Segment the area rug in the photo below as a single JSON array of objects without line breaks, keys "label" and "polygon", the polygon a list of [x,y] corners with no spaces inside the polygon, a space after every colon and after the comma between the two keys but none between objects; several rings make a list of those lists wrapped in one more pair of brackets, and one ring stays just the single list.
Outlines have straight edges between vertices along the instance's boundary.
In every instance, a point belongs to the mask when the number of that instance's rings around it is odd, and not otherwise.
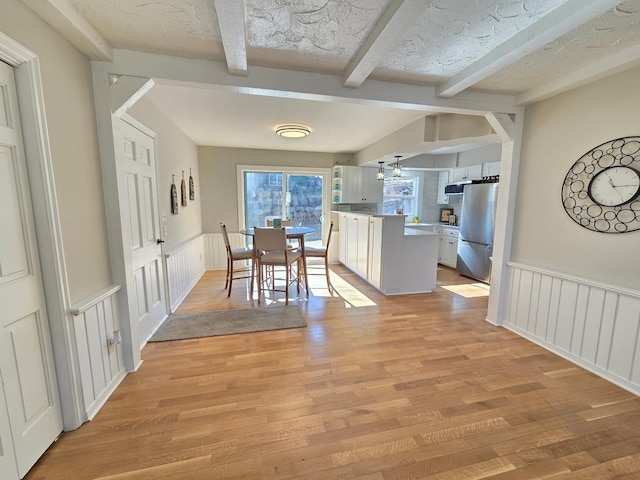
[{"label": "area rug", "polygon": [[302,315],[298,306],[292,305],[249,309],[206,312],[191,314],[170,314],[149,341],[154,342],[213,336],[218,336],[262,331],[284,329],[306,327],[306,322]]}]

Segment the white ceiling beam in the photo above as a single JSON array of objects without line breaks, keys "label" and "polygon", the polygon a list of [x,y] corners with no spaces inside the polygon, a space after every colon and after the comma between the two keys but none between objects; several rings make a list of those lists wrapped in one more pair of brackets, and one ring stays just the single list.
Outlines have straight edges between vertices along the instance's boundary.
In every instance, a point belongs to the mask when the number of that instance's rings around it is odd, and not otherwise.
[{"label": "white ceiling beam", "polygon": [[343,75],[343,86],[355,88],[360,86],[377,66],[384,55],[391,47],[395,46],[397,42],[406,32],[416,19],[425,10],[425,2],[418,0],[392,0],[356,54],[349,63]]},{"label": "white ceiling beam", "polygon": [[563,76],[545,84],[535,87],[516,96],[516,104],[521,105],[526,105],[537,102],[580,86],[640,65],[640,45],[633,46],[573,71]]},{"label": "white ceiling beam", "polygon": [[91,60],[109,61],[113,59],[112,47],[102,36],[75,8],[68,0],[23,0],[24,3],[75,47]]},{"label": "white ceiling beam", "polygon": [[521,31],[460,72],[436,87],[437,96],[451,97],[513,63],[532,52],[555,40],[583,24],[613,8],[622,2],[618,0],[591,0],[587,3],[583,0],[569,0],[537,21]]},{"label": "white ceiling beam", "polygon": [[253,66],[250,77],[241,77],[229,75],[223,62],[160,55],[115,49],[113,62],[93,62],[95,72],[153,78],[159,84],[181,85],[200,88],[206,88],[248,94],[322,101],[367,104],[442,113],[463,113],[479,115],[494,111],[516,114],[521,109],[514,106],[514,96],[476,92],[464,92],[454,98],[442,98],[435,96],[435,87],[403,84],[373,80],[369,80],[357,89],[343,87],[339,76],[257,66]]},{"label": "white ceiling beam", "polygon": [[214,0],[224,50],[229,74],[239,76],[248,76],[246,44],[245,17],[244,0]]},{"label": "white ceiling beam", "polygon": [[111,110],[116,116],[120,117],[124,114],[155,85],[154,81],[148,78],[140,77],[120,76],[115,79],[114,83],[111,84],[110,89]]},{"label": "white ceiling beam", "polygon": [[497,134],[502,142],[506,143],[514,140],[515,125],[513,120],[510,115],[499,113],[493,113],[485,114],[485,118],[492,128]]}]

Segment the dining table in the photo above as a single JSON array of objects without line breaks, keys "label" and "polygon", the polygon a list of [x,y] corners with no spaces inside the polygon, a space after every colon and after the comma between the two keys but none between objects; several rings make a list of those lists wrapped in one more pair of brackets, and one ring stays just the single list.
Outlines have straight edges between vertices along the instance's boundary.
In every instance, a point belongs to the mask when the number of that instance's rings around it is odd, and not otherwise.
[{"label": "dining table", "polygon": [[[305,284],[306,294],[309,295],[309,286],[306,277],[307,268],[304,241],[304,236],[315,231],[314,229],[308,227],[296,226],[284,226],[286,238],[290,240],[293,239],[297,240],[300,249],[303,267],[303,271],[305,272]],[[241,234],[252,237],[254,236],[254,228],[240,230]]]}]

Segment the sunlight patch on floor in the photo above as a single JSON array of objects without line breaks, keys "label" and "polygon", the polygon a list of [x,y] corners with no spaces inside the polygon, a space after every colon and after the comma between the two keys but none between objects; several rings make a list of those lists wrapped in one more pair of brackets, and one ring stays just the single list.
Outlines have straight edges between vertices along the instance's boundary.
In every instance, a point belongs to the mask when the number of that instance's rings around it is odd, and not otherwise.
[{"label": "sunlight patch on floor", "polygon": [[[332,271],[330,274],[331,282],[334,289],[334,295],[340,296],[345,302],[345,308],[374,306],[378,304],[365,295],[352,285],[346,281],[339,275]],[[326,289],[326,281],[324,285]]]},{"label": "sunlight patch on floor", "polygon": [[443,285],[440,287],[455,294],[468,298],[484,297],[489,296],[490,290],[490,286],[483,283],[471,283],[473,284],[453,285]]}]

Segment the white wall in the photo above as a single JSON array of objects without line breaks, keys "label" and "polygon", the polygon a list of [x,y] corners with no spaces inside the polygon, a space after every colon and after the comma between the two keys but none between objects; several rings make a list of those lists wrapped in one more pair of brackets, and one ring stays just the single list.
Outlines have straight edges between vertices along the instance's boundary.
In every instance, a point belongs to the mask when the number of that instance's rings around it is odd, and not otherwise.
[{"label": "white wall", "polygon": [[338,163],[344,164],[349,161],[352,155],[342,154],[318,153],[244,149],[200,146],[198,150],[199,154],[199,170],[203,187],[202,196],[202,227],[204,233],[219,233],[221,222],[226,224],[229,232],[239,232],[238,219],[237,165],[273,166],[287,166],[329,168]]},{"label": "white wall", "polygon": [[640,256],[638,250],[640,243],[640,231],[622,234],[606,234],[593,232],[579,226],[566,214],[561,201],[561,187],[567,171],[578,158],[595,146],[614,138],[640,134],[638,127],[638,114],[640,103],[637,87],[640,82],[640,69],[637,68],[554,97],[526,108],[515,218],[512,258],[516,262],[606,284],[640,290]]},{"label": "white wall", "polygon": [[514,236],[511,260],[508,264],[506,309],[504,317],[504,326],[636,394],[640,394],[640,257],[640,231],[618,234],[599,233],[580,227],[565,213],[561,198],[561,188],[567,171],[579,157],[599,144],[615,138],[639,134],[636,112],[640,106],[640,97],[635,93],[640,79],[640,69],[634,69],[554,97],[526,108],[514,227]]},{"label": "white wall", "polygon": [[501,160],[501,156],[502,144],[488,144],[471,150],[459,152],[457,162],[460,167],[472,166],[484,163],[496,162]]},{"label": "white wall", "polygon": [[0,30],[38,55],[41,69],[47,122],[59,209],[70,295],[72,302],[82,299],[111,284],[111,275],[100,165],[99,159],[90,62],[29,9],[20,0],[2,0],[0,11]]},{"label": "white wall", "polygon": [[[157,136],[158,176],[158,188],[160,200],[161,219],[167,218],[162,227],[166,226],[165,247],[166,252],[182,243],[195,237],[202,233],[201,202],[203,184],[200,180],[198,157],[198,148],[185,134],[150,101],[144,98],[134,105],[128,112],[132,116],[155,132]],[[170,189],[172,174],[175,174],[176,186],[180,197],[180,184],[183,170],[187,181],[187,189],[190,168],[195,184],[195,201],[188,200],[186,208],[179,203],[179,213],[175,215],[171,214],[170,201]]]}]

